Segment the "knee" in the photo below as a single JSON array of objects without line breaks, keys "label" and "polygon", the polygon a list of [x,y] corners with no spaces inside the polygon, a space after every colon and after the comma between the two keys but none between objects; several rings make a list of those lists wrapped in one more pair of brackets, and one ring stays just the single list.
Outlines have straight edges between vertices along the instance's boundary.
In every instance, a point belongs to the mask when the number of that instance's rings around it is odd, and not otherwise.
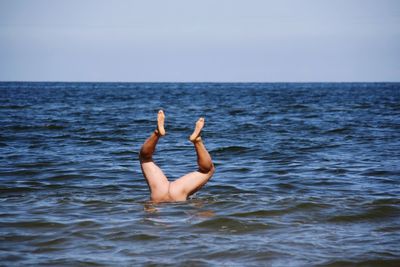
[{"label": "knee", "polygon": [[152,161],[152,155],[147,153],[144,153],[142,149],[141,149],[139,153],[139,160],[142,162],[147,162]]},{"label": "knee", "polygon": [[211,177],[214,174],[215,170],[215,168],[213,164],[209,164],[211,165],[205,167],[201,167],[199,168],[199,172],[210,175]]}]

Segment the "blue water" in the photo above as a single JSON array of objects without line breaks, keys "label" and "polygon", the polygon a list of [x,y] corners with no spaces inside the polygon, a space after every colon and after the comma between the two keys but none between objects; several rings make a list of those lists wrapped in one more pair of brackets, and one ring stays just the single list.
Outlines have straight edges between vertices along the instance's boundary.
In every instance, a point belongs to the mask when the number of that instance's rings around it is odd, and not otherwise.
[{"label": "blue water", "polygon": [[[277,84],[167,83],[0,83],[0,264],[50,266],[69,265],[128,266],[133,265],[236,266],[400,266],[400,139],[400,83],[327,83]],[[155,128],[156,113],[161,107],[165,111],[167,136],[160,141],[154,158],[171,181],[197,168],[195,152],[188,138],[198,117],[206,117],[203,139],[215,163],[216,172],[211,181],[187,202],[155,204],[148,201],[149,193],[138,162],[138,152],[143,142]]]}]

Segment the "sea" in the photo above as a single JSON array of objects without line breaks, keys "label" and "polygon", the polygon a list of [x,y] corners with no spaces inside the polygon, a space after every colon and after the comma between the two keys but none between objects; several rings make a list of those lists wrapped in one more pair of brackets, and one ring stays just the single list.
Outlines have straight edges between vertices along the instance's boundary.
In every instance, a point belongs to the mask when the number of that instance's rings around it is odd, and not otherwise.
[{"label": "sea", "polygon": [[[0,82],[0,266],[400,266],[400,83],[120,83]],[[164,109],[167,135],[159,141],[154,158],[170,181],[197,169],[195,149],[188,139],[198,118],[205,117],[205,126],[202,137],[216,167],[216,172],[210,181],[186,202],[154,203],[149,200],[149,191],[141,171],[138,154],[142,144],[155,129],[158,109]]]}]

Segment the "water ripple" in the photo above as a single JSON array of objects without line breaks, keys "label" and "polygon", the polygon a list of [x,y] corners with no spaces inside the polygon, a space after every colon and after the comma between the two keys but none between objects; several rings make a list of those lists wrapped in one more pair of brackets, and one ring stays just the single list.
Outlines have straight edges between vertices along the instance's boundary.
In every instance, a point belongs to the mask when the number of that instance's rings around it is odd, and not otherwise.
[{"label": "water ripple", "polygon": [[[149,265],[184,266],[398,266],[400,255],[400,168],[400,85],[396,83],[302,83],[296,84],[240,83],[236,84],[196,83],[0,83],[0,260],[4,266],[145,266]],[[159,108],[165,109],[167,135],[160,140],[154,158],[168,177],[174,179],[196,169],[196,153],[188,138],[198,117],[206,116],[206,124],[203,139],[215,163],[216,173],[207,185],[185,202],[156,204],[148,201],[149,191],[140,169],[138,153],[143,142],[155,128],[155,114]]]}]

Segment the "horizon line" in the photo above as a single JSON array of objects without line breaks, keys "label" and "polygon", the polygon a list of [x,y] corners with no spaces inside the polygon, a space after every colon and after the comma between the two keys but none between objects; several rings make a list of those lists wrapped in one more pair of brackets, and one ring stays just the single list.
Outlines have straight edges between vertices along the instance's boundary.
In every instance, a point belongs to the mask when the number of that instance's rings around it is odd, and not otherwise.
[{"label": "horizon line", "polygon": [[245,83],[258,83],[271,84],[276,83],[274,84],[283,83],[299,83],[297,84],[304,83],[400,83],[400,79],[399,81],[88,81],[65,81],[59,80],[61,81],[45,80],[41,81],[17,80],[10,80],[8,81],[0,81],[0,83],[166,83],[218,83],[222,84]]}]

